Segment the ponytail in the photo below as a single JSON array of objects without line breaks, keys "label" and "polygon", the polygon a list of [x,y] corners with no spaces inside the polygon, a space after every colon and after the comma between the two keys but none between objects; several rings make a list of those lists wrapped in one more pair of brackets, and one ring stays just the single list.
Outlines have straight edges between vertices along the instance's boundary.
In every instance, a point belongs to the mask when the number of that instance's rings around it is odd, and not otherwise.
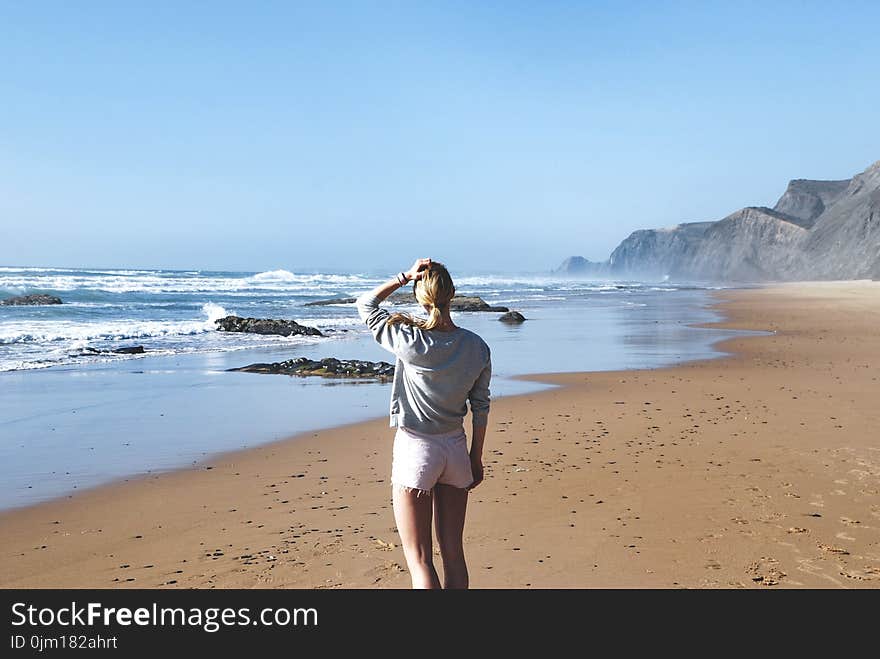
[{"label": "ponytail", "polygon": [[444,265],[438,262],[432,262],[422,274],[422,278],[414,283],[413,292],[417,302],[425,307],[430,307],[429,315],[427,319],[418,318],[406,313],[391,313],[387,321],[388,324],[404,324],[426,330],[434,329],[442,324],[442,310],[448,307],[450,301],[456,292],[452,279]]},{"label": "ponytail", "polygon": [[429,316],[422,329],[429,330],[434,329],[442,323],[442,317],[440,308],[436,305],[432,305],[429,314]]},{"label": "ponytail", "polygon": [[398,324],[404,324],[417,327],[423,330],[432,330],[442,323],[442,319],[441,310],[437,305],[432,305],[427,319],[418,318],[406,313],[395,312],[391,314],[387,321],[389,325]]}]

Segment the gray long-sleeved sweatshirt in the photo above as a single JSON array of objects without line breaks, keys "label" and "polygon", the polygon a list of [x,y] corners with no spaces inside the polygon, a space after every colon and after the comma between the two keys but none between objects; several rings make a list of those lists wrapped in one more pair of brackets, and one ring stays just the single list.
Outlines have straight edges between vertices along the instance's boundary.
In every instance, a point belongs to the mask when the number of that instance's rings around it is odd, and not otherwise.
[{"label": "gray long-sleeved sweatshirt", "polygon": [[397,357],[392,387],[390,413],[392,426],[402,426],[428,435],[449,432],[461,427],[469,403],[475,425],[486,425],[490,404],[491,355],[489,347],[478,334],[459,327],[451,331],[425,330],[402,323],[388,324],[389,312],[379,307],[379,300],[368,292],[357,299],[356,304],[360,317],[367,325],[378,343]]}]

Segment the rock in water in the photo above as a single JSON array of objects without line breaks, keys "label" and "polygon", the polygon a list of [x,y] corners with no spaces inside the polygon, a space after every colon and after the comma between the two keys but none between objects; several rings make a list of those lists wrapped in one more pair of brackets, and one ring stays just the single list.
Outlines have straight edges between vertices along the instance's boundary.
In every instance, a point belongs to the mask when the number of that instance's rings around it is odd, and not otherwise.
[{"label": "rock in water", "polygon": [[244,318],[236,316],[227,316],[216,321],[218,331],[252,333],[264,335],[273,335],[290,336],[294,335],[323,336],[322,332],[315,328],[302,325],[292,320]]},{"label": "rock in water", "polygon": [[101,349],[90,347],[83,347],[80,352],[71,354],[68,356],[75,357],[84,357],[105,354],[109,354],[113,353],[118,354],[144,354],[146,351],[142,345],[137,346],[123,347],[112,349]]},{"label": "rock in water", "polygon": [[8,305],[12,306],[27,305],[45,305],[62,304],[62,300],[56,296],[44,294],[35,294],[31,295],[16,296],[0,301],[0,305]]},{"label": "rock in water", "polygon": [[144,347],[139,345],[139,346],[124,347],[113,349],[111,352],[119,354],[143,354],[145,351]]},{"label": "rock in water", "polygon": [[306,376],[315,376],[339,378],[370,379],[386,381],[393,377],[394,371],[394,365],[383,361],[373,362],[362,360],[342,360],[334,358],[325,358],[321,360],[311,360],[304,357],[300,357],[282,362],[268,363],[258,363],[238,368],[228,369],[228,371]]},{"label": "rock in water", "polygon": [[518,324],[524,322],[526,319],[522,314],[516,311],[509,311],[498,318],[499,321],[512,324]]},{"label": "rock in water", "polygon": [[353,297],[347,297],[345,298],[336,298],[324,300],[319,300],[306,303],[304,306],[321,306],[343,304],[353,304],[357,299]]},{"label": "rock in water", "polygon": [[[509,308],[501,306],[492,306],[479,297],[475,296],[453,296],[449,307],[453,311],[507,312]],[[400,305],[405,304],[418,304],[415,295],[411,292],[398,291],[390,295],[386,300],[390,304]],[[335,298],[310,302],[304,306],[319,306],[339,304],[353,304],[357,298]]]},{"label": "rock in water", "polygon": [[449,304],[452,311],[474,311],[497,312],[506,312],[510,310],[507,307],[501,306],[491,306],[481,298],[476,296],[454,296]]}]

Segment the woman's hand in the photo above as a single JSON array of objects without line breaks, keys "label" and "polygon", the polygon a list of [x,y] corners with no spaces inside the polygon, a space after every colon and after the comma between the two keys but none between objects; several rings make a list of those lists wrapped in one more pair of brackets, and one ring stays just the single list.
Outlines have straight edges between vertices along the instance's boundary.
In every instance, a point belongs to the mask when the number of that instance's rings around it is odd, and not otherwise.
[{"label": "woman's hand", "polygon": [[415,281],[421,279],[423,272],[421,272],[431,264],[431,258],[423,258],[415,261],[413,265],[405,274],[410,281]]},{"label": "woman's hand", "polygon": [[484,468],[482,462],[481,456],[471,454],[470,458],[473,482],[467,489],[471,490],[478,486],[484,480]]}]

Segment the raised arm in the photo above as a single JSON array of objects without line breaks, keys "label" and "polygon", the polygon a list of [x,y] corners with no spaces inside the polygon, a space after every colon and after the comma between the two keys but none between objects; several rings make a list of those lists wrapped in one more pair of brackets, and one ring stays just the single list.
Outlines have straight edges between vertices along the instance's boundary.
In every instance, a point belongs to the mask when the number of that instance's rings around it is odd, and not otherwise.
[{"label": "raised arm", "polygon": [[387,322],[390,314],[379,306],[390,294],[411,281],[421,278],[421,271],[429,265],[431,260],[426,258],[416,260],[409,270],[401,272],[394,278],[389,280],[357,298],[356,305],[360,317],[367,325],[376,340],[384,348],[395,353],[394,337],[392,327]]}]

